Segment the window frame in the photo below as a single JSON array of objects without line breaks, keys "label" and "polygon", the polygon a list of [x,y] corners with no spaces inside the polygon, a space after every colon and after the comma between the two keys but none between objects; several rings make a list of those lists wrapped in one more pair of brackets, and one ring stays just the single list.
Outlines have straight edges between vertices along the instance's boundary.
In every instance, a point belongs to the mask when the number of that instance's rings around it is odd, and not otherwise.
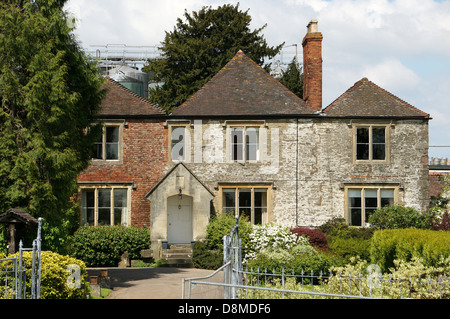
[{"label": "window frame", "polygon": [[[80,202],[81,206],[80,215],[80,225],[89,225],[96,226],[104,224],[99,223],[99,208],[103,208],[99,206],[99,191],[110,190],[109,207],[109,211],[110,221],[108,226],[121,225],[127,226],[131,225],[131,191],[132,187],[127,185],[98,185],[96,186],[86,186],[80,187]],[[126,190],[126,206],[119,206],[121,207],[115,205],[115,190]],[[126,208],[125,217],[125,221],[121,220],[121,224],[115,224],[115,208]],[[94,206],[87,206],[88,203],[85,202],[85,194],[89,191],[93,191],[94,195]],[[93,209],[94,213],[94,223],[90,224],[87,219],[87,208]]]},{"label": "window frame", "polygon": [[[103,122],[102,125],[102,135],[101,139],[102,153],[102,158],[96,158],[92,156],[90,160],[94,163],[116,163],[120,164],[123,160],[123,130],[124,124],[116,122]],[[117,159],[107,159],[107,129],[109,127],[118,127],[117,155]],[[95,141],[93,147],[94,147],[101,142],[96,142]]]},{"label": "window frame", "polygon": [[[262,131],[265,125],[258,123],[236,123],[234,124],[227,124],[226,131],[226,153],[227,161],[231,163],[237,162],[238,163],[258,163],[262,162]],[[233,152],[232,129],[242,129],[242,149],[241,151],[242,155],[242,159],[234,159],[233,156],[234,152]],[[247,133],[248,129],[258,129],[256,144],[256,151],[255,155],[256,159],[247,159],[248,155],[248,147],[247,136],[249,136]]]},{"label": "window frame", "polygon": [[[389,129],[390,125],[383,123],[355,123],[352,125],[353,131],[352,133],[353,137],[353,162],[362,164],[366,163],[377,164],[388,164],[390,157],[390,138]],[[373,129],[383,128],[385,133],[384,137],[385,139],[384,143],[385,159],[373,159],[374,148],[374,144],[382,144],[380,143],[374,143],[373,138]],[[368,159],[358,159],[358,144],[363,144],[358,142],[358,129],[362,128],[369,128],[369,142],[368,140],[369,148],[369,152]]]},{"label": "window frame", "polygon": [[[169,162],[177,163],[182,162],[190,163],[191,159],[191,137],[190,124],[188,123],[183,122],[179,123],[175,122],[168,125],[168,143],[169,149],[168,158]],[[173,159],[172,156],[172,151],[173,147],[172,142],[172,132],[174,128],[178,128],[179,127],[184,128],[184,158],[182,159]]]},{"label": "window frame", "polygon": [[[376,209],[382,208],[381,203],[382,198],[381,193],[382,190],[393,190],[393,205],[398,204],[399,202],[399,189],[400,189],[398,185],[385,185],[375,184],[371,185],[363,184],[357,185],[349,185],[345,186],[345,202],[344,217],[346,221],[349,226],[362,227],[366,227],[370,225],[366,220],[366,198],[365,194],[367,190],[377,190],[377,205]],[[350,198],[350,190],[361,190],[361,196],[360,194],[361,202],[361,225],[352,225],[351,208],[352,208]],[[372,196],[367,198],[373,198]],[[374,208],[373,206],[369,208]]]},{"label": "window frame", "polygon": [[[269,223],[271,219],[271,209],[272,205],[271,198],[271,187],[267,185],[221,185],[219,188],[219,213],[229,213],[224,210],[224,190],[229,189],[234,191],[234,214],[236,217],[241,215],[241,212],[239,212],[240,205],[239,200],[239,190],[250,191],[251,195],[251,206],[245,208],[250,208],[250,220],[251,224],[255,224],[255,208],[266,209],[261,212],[261,225]],[[255,206],[255,190],[265,190],[266,196],[266,206]]]}]

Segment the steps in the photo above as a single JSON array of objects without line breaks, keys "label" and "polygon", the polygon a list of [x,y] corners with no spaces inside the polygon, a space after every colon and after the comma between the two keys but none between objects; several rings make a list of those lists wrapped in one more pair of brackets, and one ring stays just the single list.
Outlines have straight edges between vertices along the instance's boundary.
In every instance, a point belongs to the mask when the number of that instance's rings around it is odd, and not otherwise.
[{"label": "steps", "polygon": [[194,267],[192,259],[192,244],[171,244],[168,249],[162,249],[162,258],[167,260],[170,267],[179,267],[192,268]]}]

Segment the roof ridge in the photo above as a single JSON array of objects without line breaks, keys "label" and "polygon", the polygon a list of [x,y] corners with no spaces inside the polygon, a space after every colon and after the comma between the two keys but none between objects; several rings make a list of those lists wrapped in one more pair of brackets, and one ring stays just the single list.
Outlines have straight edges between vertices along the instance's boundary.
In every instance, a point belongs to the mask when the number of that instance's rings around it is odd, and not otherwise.
[{"label": "roof ridge", "polygon": [[108,76],[105,76],[106,80],[107,80],[114,85],[133,96],[141,101],[146,103],[157,109],[160,113],[161,111],[163,115],[168,113],[162,108],[158,105],[139,95],[134,92],[123,85],[119,82],[115,80]]}]

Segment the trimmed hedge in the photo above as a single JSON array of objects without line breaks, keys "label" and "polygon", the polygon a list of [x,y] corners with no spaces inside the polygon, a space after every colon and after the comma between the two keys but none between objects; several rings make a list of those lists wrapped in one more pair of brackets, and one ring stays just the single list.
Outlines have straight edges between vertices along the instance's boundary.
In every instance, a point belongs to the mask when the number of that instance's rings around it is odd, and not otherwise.
[{"label": "trimmed hedge", "polygon": [[81,226],[74,234],[72,238],[71,256],[78,258],[84,261],[88,267],[113,267],[117,266],[123,253],[127,251],[131,259],[139,259],[141,250],[150,248],[150,232],[148,228],[129,226]]},{"label": "trimmed hedge", "polygon": [[398,259],[406,261],[410,261],[413,257],[422,258],[425,266],[432,266],[440,262],[442,258],[446,258],[450,257],[450,232],[444,231],[437,231],[409,228],[411,229],[392,229],[376,231],[372,239],[371,252],[371,261],[379,266],[383,272],[394,266],[394,260]]}]

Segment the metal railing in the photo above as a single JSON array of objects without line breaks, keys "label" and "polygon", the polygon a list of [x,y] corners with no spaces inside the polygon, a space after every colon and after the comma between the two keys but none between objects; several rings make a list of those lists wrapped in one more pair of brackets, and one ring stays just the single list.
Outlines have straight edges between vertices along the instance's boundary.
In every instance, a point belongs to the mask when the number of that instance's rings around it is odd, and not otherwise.
[{"label": "metal railing", "polygon": [[[0,299],[40,299],[41,266],[41,235],[42,219],[38,218],[38,227],[37,238],[33,240],[32,248],[25,248],[24,249],[22,239],[19,244],[19,252],[13,257],[0,259]],[[24,263],[23,252],[30,251],[32,252],[31,261],[31,279],[27,278],[27,269]],[[27,294],[27,286],[30,286],[30,293]]]},{"label": "metal railing", "polygon": [[[216,291],[223,291],[223,299],[265,299],[269,298],[334,299],[338,298],[353,299],[450,299],[450,281],[449,276],[409,278],[396,278],[388,274],[382,274],[377,267],[369,267],[365,274],[320,273],[306,272],[302,270],[299,274],[294,271],[286,271],[283,267],[280,272],[256,269],[243,269],[241,242],[239,238],[239,232],[238,219],[229,236],[224,236],[224,265],[209,276],[183,279],[183,285],[182,298],[185,298],[185,283],[189,284],[187,298],[193,298],[192,288],[209,287],[208,295],[214,286]],[[207,279],[216,277],[219,272],[223,272],[223,280],[207,281]],[[194,298],[201,298],[201,293],[199,289]]]}]

